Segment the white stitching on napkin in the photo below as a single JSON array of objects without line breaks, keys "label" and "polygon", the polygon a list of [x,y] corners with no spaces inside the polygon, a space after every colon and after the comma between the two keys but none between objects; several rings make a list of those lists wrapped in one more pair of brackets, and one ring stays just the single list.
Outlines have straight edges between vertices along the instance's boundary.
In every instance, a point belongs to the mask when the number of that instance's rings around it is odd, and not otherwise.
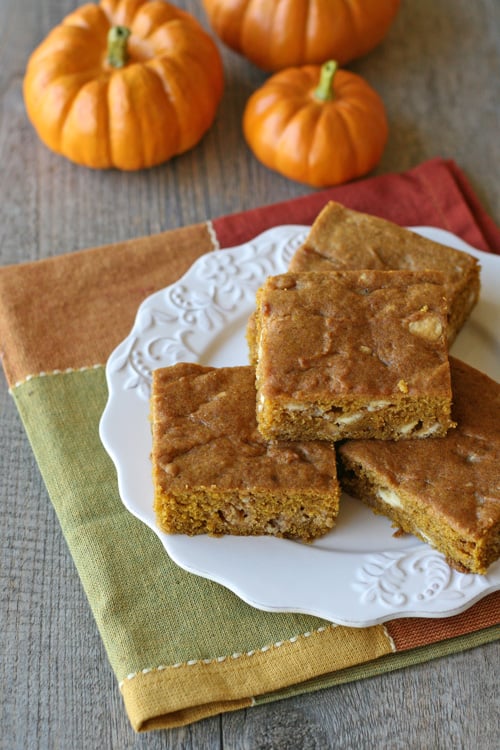
[{"label": "white stitching on napkin", "polygon": [[97,369],[104,367],[105,365],[101,363],[87,366],[83,366],[79,368],[67,368],[63,370],[57,369],[48,372],[42,371],[38,373],[30,374],[13,384],[9,389],[9,393],[13,393],[14,389],[36,378],[61,374],[67,374],[77,372],[82,372],[90,370]]},{"label": "white stitching on napkin", "polygon": [[397,649],[395,643],[393,639],[389,633],[386,626],[382,625],[383,632],[386,637],[392,652],[396,653]]},{"label": "white stitching on napkin", "polygon": [[212,221],[208,220],[206,223],[207,228],[213,247],[214,250],[220,250],[221,248],[215,230],[213,226]]},{"label": "white stitching on napkin", "polygon": [[[191,659],[186,661],[173,664],[170,668],[177,668],[199,664],[221,663],[229,659],[238,659],[245,656],[250,657],[258,653],[265,653],[274,648],[278,648],[282,646],[286,643],[295,643],[301,638],[305,638],[309,637],[315,633],[321,633],[327,630],[339,627],[333,623],[328,626],[322,626],[312,631],[308,631],[299,635],[293,636],[285,641],[279,641],[273,644],[263,646],[259,649],[249,651],[245,653],[236,653],[226,656],[220,656],[212,658],[198,659]],[[167,669],[166,665],[161,665],[155,668],[152,667],[143,669],[137,672],[128,674],[125,679],[119,682],[119,688],[121,689],[126,681],[129,681],[141,674],[147,674],[153,671],[161,671]]]}]

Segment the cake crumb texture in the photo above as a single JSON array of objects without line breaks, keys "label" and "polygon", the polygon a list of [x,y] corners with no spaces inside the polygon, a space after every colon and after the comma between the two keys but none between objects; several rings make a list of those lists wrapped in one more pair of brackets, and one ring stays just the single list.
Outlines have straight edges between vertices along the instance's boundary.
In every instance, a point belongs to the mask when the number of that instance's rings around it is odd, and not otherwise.
[{"label": "cake crumb texture", "polygon": [[500,555],[500,385],[484,374],[457,359],[450,357],[454,399],[453,414],[458,426],[442,438],[392,443],[376,440],[348,441],[338,447],[341,484],[345,490],[361,499],[376,512],[388,516],[397,527],[426,541],[445,555],[449,563],[459,570],[483,574]]},{"label": "cake crumb texture", "polygon": [[289,271],[314,271],[327,272],[333,270],[362,269],[395,270],[435,270],[444,273],[444,283],[448,306],[447,334],[450,345],[468,318],[478,299],[480,290],[480,265],[476,258],[468,253],[443,245],[384,219],[350,209],[334,201],[329,201],[317,217],[303,245],[296,251],[289,265]]},{"label": "cake crumb texture", "polygon": [[151,413],[153,437],[152,459],[155,494],[154,507],[158,525],[165,533],[258,535],[265,534],[308,541],[324,534],[334,526],[338,510],[340,490],[336,474],[336,457],[333,445],[317,442],[267,443],[257,429],[255,410],[255,372],[253,367],[211,368],[193,364],[181,363],[154,371],[151,401]]},{"label": "cake crumb texture", "polygon": [[339,440],[349,438],[403,439],[443,435],[454,425],[451,416],[451,390],[446,333],[446,304],[440,272],[374,271],[348,271],[289,273],[268,277],[256,295],[256,350],[257,414],[259,429],[266,438]]}]

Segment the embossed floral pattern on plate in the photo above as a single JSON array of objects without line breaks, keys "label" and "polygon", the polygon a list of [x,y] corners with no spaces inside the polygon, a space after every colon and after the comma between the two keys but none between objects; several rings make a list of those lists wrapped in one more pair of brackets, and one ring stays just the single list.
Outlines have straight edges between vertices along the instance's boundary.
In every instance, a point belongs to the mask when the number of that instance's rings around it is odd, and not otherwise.
[{"label": "embossed floral pattern on plate", "polygon": [[109,373],[125,373],[124,387],[137,389],[138,396],[146,400],[149,396],[152,369],[181,361],[197,362],[202,359],[207,339],[225,328],[241,308],[251,306],[255,297],[255,293],[263,278],[278,273],[286,268],[293,253],[304,240],[306,231],[287,232],[285,227],[280,231],[275,231],[234,250],[218,250],[201,257],[180,281],[155,294],[139,308],[132,334],[122,352],[111,360]]},{"label": "embossed floral pattern on plate", "polygon": [[457,602],[464,601],[472,589],[479,591],[483,588],[488,588],[489,581],[487,576],[460,574],[448,565],[442,555],[425,545],[400,552],[385,552],[364,557],[352,585],[354,589],[360,592],[360,603],[365,604],[378,604],[392,609],[397,608],[403,609],[408,607],[426,603],[438,597],[441,602]]}]

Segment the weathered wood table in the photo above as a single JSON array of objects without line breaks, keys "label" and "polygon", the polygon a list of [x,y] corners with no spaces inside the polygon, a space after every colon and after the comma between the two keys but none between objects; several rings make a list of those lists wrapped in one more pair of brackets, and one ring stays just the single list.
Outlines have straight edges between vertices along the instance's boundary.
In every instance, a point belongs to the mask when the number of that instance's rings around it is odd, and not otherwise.
[{"label": "weathered wood table", "polygon": [[[247,710],[207,719],[186,728],[135,735],[129,725],[117,685],[3,375],[0,379],[1,646],[0,675],[1,694],[0,745],[4,750],[139,748],[338,748],[498,748],[498,642],[398,671]],[[198,148],[161,167],[133,174],[113,172],[97,174],[51,154],[38,140],[26,117],[22,95],[22,80],[28,55],[55,24],[78,4],[73,0],[0,0],[0,264],[28,261],[147,234],[306,194],[311,190],[268,171],[254,159],[242,139],[241,116],[248,94],[266,78],[254,66],[223,47],[227,89],[215,124]],[[494,220],[500,223],[500,3],[496,0],[406,1],[383,46],[351,66],[373,84],[385,100],[391,129],[389,142],[376,174],[403,171],[433,156],[456,159]],[[208,26],[201,2],[178,2]]]}]

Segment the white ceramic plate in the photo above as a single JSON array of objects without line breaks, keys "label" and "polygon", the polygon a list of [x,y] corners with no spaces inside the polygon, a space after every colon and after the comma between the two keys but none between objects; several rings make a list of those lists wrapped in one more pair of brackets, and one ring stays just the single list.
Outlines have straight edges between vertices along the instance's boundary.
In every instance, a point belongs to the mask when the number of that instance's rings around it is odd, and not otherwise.
[{"label": "white ceramic plate", "polygon": [[[493,565],[486,576],[460,574],[447,565],[442,555],[411,536],[395,538],[389,520],[375,515],[360,502],[344,495],[336,529],[311,545],[270,537],[224,537],[165,535],[155,525],[150,459],[151,441],[148,402],[152,369],[186,360],[214,366],[247,364],[246,322],[254,306],[256,290],[267,276],[282,272],[309,229],[303,226],[278,226],[240,246],[203,255],[178,282],[150,296],[140,306],[132,331],[111,355],[106,368],[109,397],[100,425],[101,440],[116,466],[120,496],[126,507],[157,533],[170,557],[183,569],[223,584],[252,606],[269,611],[292,611],[315,615],[340,624],[363,627],[401,616],[442,617],[459,613],[485,595],[500,588],[500,561]],[[453,346],[452,353],[500,382],[500,257],[474,250],[449,232],[420,226],[415,231],[434,240],[467,251],[481,260],[482,268],[482,298]]]}]

